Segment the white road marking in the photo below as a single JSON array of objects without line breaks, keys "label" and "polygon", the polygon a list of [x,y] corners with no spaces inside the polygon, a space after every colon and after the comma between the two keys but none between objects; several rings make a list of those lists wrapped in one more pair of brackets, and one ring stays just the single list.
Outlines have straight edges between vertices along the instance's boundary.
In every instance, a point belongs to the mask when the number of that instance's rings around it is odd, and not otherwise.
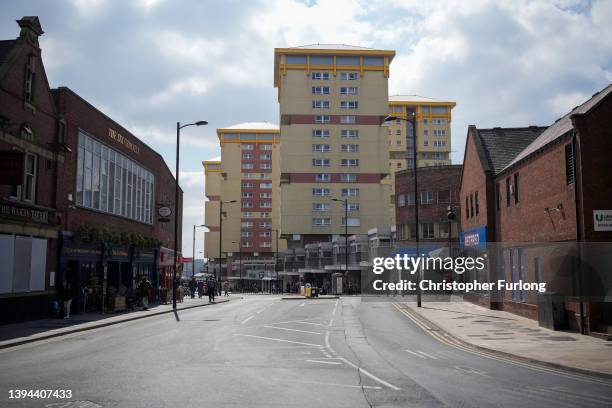
[{"label": "white road marking", "polygon": [[301,345],[309,346],[313,347],[317,347],[319,348],[324,346],[316,344],[311,343],[301,342],[288,340],[275,338],[260,336],[245,334],[232,334],[235,336],[247,337],[263,339],[281,342],[283,342]]},{"label": "white road marking", "polygon": [[427,358],[417,353],[410,350],[404,350],[407,352],[413,355],[422,359],[426,359]]},{"label": "white road marking", "polygon": [[337,299],[334,305],[333,312],[332,310],[332,315],[335,315],[338,305],[339,301],[339,299]]},{"label": "white road marking", "polygon": [[251,316],[250,316],[241,322],[241,324],[244,324],[256,316],[253,315]]},{"label": "white road marking", "polygon": [[[375,381],[387,387],[397,391],[402,389],[381,379],[364,369],[356,365],[343,357],[339,357],[339,359],[348,365],[356,369],[363,374],[369,377]],[[330,345],[329,338],[330,332],[327,330],[325,338],[325,347],[330,351],[334,352]]]},{"label": "white road marking", "polygon": [[331,361],[315,360],[312,360],[308,359],[307,362],[318,363],[333,365],[340,365],[343,363],[339,362]]},{"label": "white road marking", "polygon": [[299,305],[301,307],[305,306],[305,302],[304,302]]},{"label": "white road marking", "polygon": [[310,322],[302,320],[294,320],[296,321],[291,321],[279,322],[271,323],[272,325],[276,325],[293,323],[304,324],[320,326],[326,326],[328,325],[318,323]]},{"label": "white road marking", "polygon": [[[312,381],[308,381],[294,380],[292,378],[291,382],[296,382],[298,383],[309,384],[326,386],[345,387],[353,388],[372,389],[379,390],[383,388],[379,386],[356,385],[346,384],[332,383],[328,383]],[[279,381],[277,382],[285,381],[287,381],[283,379],[274,379],[274,381]]]},{"label": "white road marking", "polygon": [[322,333],[318,332],[308,331],[304,330],[292,329],[288,328],[280,327],[269,325],[265,325],[262,327],[275,329],[288,331],[305,333],[312,334],[322,335]]},{"label": "white road marking", "polygon": [[434,356],[422,351],[416,351],[419,353],[425,356],[435,360],[436,359],[439,357]]}]

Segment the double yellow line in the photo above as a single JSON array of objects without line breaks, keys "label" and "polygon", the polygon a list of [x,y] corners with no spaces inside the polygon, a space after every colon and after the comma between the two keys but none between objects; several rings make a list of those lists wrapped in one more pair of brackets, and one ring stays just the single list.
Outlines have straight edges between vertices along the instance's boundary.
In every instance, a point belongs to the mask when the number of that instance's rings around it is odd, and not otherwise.
[{"label": "double yellow line", "polygon": [[437,328],[430,327],[419,318],[405,308],[402,308],[397,302],[392,305],[401,313],[407,317],[415,324],[420,327],[423,331],[441,343],[468,353],[529,369],[542,372],[550,373],[567,378],[590,382],[604,385],[612,387],[612,383],[602,380],[577,373],[571,373],[553,368],[512,359],[508,357],[506,357],[469,347],[450,336],[444,333],[438,332]]}]

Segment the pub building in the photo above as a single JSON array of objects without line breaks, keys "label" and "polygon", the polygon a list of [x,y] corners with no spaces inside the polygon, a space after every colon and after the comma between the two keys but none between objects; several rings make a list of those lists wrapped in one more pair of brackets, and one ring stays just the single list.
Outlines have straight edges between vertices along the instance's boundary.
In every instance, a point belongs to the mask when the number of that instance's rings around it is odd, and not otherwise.
[{"label": "pub building", "polygon": [[[46,77],[38,37],[44,33],[38,18],[31,16],[16,21],[21,29],[18,39],[0,41],[0,311],[0,324],[46,317],[63,279],[67,278],[76,290],[71,311],[123,309],[125,300],[142,276],[148,277],[154,285],[153,297],[167,297],[173,265],[173,260],[175,179],[161,156],[129,132],[68,88],[51,89]],[[159,207],[169,207],[173,214],[166,219],[157,216]],[[182,216],[182,191],[178,192],[179,241]]]}]

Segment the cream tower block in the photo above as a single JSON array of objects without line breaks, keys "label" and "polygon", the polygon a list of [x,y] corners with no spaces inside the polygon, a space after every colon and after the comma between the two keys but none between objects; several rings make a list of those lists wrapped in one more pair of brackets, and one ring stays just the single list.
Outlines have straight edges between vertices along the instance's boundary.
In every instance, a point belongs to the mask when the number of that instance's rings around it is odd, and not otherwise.
[{"label": "cream tower block", "polygon": [[[275,49],[274,85],[277,89],[280,106],[281,155],[281,229],[290,246],[299,246],[313,242],[331,241],[332,235],[345,234],[345,222],[349,222],[349,234],[366,234],[369,229],[376,227],[389,227],[392,222],[390,207],[390,186],[382,182],[389,173],[388,127],[383,122],[389,111],[388,88],[389,66],[396,51],[341,45],[311,45],[298,47]],[[346,221],[343,203],[331,199],[348,200],[349,213]]]}]

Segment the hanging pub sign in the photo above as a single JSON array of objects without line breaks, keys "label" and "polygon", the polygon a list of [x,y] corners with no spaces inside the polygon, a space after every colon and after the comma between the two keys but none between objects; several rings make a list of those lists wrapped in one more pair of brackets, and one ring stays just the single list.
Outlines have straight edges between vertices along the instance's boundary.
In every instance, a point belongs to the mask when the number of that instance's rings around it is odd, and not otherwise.
[{"label": "hanging pub sign", "polygon": [[158,221],[161,222],[169,222],[172,211],[169,207],[165,206],[163,206],[158,209],[158,214],[159,216]]}]

